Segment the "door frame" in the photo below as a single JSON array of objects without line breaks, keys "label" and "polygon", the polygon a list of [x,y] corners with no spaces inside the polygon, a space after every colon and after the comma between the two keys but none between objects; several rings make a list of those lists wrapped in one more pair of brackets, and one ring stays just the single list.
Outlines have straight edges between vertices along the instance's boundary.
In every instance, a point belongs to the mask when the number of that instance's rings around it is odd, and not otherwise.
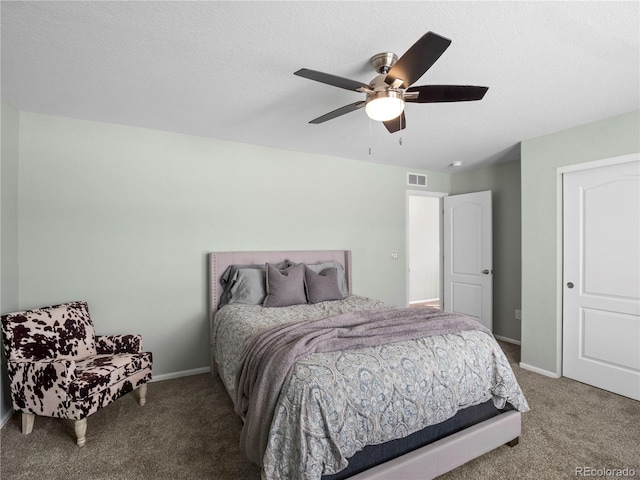
[{"label": "door frame", "polygon": [[406,293],[405,304],[409,307],[410,297],[410,271],[409,273],[411,255],[410,246],[410,217],[409,213],[410,203],[410,196],[417,196],[439,198],[439,202],[440,212],[439,216],[440,244],[439,275],[440,291],[443,292],[443,270],[444,266],[443,239],[443,198],[449,195],[449,193],[418,190],[406,190],[405,203],[405,234],[406,244],[405,246],[407,254],[405,260],[405,277]]},{"label": "door frame", "polygon": [[561,167],[557,168],[557,195],[556,230],[557,234],[556,247],[557,254],[556,275],[556,285],[557,289],[556,304],[556,317],[558,320],[556,324],[556,333],[558,341],[556,347],[556,375],[551,375],[557,378],[563,375],[563,332],[564,316],[563,312],[564,308],[564,270],[563,266],[564,258],[564,234],[563,230],[564,220],[564,200],[563,175],[567,173],[632,162],[640,160],[640,152],[626,155],[576,164]]}]

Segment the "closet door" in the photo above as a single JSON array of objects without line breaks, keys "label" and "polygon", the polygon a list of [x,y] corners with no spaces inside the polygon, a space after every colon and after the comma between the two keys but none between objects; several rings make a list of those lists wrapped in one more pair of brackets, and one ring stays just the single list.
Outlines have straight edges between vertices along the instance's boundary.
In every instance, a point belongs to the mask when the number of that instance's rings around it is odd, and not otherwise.
[{"label": "closet door", "polygon": [[567,173],[563,177],[563,259],[564,263],[563,308],[563,375],[573,379],[635,399],[640,401],[640,162],[635,161]]}]

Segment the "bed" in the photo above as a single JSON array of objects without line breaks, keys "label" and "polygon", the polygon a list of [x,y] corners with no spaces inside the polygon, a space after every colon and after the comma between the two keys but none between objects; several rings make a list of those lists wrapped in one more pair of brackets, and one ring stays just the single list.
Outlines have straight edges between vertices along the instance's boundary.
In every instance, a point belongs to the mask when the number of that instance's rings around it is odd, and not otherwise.
[{"label": "bed", "polygon": [[[435,322],[466,323],[467,319],[452,319],[429,309],[399,309],[374,300],[352,294],[352,262],[350,250],[321,251],[213,252],[209,254],[211,355],[211,373],[220,377],[244,423],[241,443],[245,456],[262,467],[262,476],[267,479],[302,478],[330,480],[349,478],[356,480],[433,478],[504,444],[516,445],[521,432],[521,413],[529,408],[504,355],[490,333],[478,331],[472,325],[455,332],[425,335],[413,333],[389,344],[375,343],[343,350],[320,350],[290,359],[292,365],[271,370],[251,370],[248,366],[269,364],[277,355],[259,361],[249,346],[257,341],[273,342],[304,325],[330,326],[367,316],[366,322],[392,322],[395,335],[408,335],[402,326],[406,315],[425,315]],[[239,288],[230,296],[229,285],[242,286],[242,279],[254,279],[271,272],[268,283],[276,293],[278,271],[302,271],[302,263],[310,281],[327,283],[327,279],[318,275],[336,276],[341,296],[329,301],[305,287],[306,295],[316,295],[314,304],[292,299],[285,306],[263,307]],[[278,385],[270,392],[250,401],[248,392],[260,383]],[[268,351],[273,343],[263,343],[253,349]],[[286,358],[296,349],[279,347]],[[423,368],[432,368],[436,373],[423,373]],[[412,373],[418,380],[406,380]],[[491,368],[482,367],[491,361]]]}]

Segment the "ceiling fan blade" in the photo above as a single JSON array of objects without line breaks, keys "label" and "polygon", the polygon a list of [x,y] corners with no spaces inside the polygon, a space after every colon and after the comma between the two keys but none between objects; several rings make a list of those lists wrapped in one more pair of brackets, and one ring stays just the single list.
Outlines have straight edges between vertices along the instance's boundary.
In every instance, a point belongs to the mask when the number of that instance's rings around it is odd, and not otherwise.
[{"label": "ceiling fan blade", "polygon": [[394,119],[387,121],[383,122],[389,133],[393,133],[405,128],[406,128],[406,120],[404,112],[400,115]]},{"label": "ceiling fan blade", "polygon": [[369,89],[369,86],[357,81],[313,70],[303,68],[295,72],[294,75],[317,81],[322,83],[353,91],[357,91],[361,88]]},{"label": "ceiling fan blade", "polygon": [[[426,103],[452,102],[482,100],[489,87],[474,86],[438,85],[428,85],[426,86],[418,86],[407,89],[405,98],[405,102]],[[410,94],[418,93],[417,97]]]},{"label": "ceiling fan blade", "polygon": [[391,86],[395,80],[402,80],[401,88],[406,88],[416,81],[433,65],[449,46],[451,41],[432,32],[427,32],[404,54],[388,72],[385,82]]},{"label": "ceiling fan blade", "polygon": [[365,106],[366,102],[364,101],[360,101],[352,104],[347,105],[328,113],[309,122],[309,123],[314,124],[319,124],[351,112],[356,110]]}]

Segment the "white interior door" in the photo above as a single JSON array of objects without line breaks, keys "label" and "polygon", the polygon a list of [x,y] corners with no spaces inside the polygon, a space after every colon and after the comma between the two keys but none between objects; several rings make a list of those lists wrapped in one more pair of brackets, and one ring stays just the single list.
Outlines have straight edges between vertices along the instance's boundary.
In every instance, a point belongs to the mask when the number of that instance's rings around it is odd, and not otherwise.
[{"label": "white interior door", "polygon": [[563,375],[640,401],[640,162],[636,161],[567,173],[563,175],[564,271],[563,316]]},{"label": "white interior door", "polygon": [[491,190],[467,194],[444,197],[444,290],[443,294],[444,310],[464,314],[478,320],[492,331],[492,278],[493,274],[492,257],[492,223]]}]

